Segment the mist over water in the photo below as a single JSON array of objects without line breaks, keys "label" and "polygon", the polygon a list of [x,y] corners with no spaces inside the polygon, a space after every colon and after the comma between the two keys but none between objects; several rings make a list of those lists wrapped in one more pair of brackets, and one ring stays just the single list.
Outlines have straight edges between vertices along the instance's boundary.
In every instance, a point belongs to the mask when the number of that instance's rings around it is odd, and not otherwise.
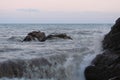
[{"label": "mist over water", "polygon": [[[84,75],[84,71],[85,67],[89,65],[92,60],[97,54],[101,53],[101,42],[105,34],[110,30],[111,24],[1,24],[0,27],[0,62],[11,61],[17,63],[18,59],[26,63],[24,64],[26,68],[24,74],[22,78],[11,78],[13,79],[7,78],[5,77],[0,79],[1,80],[85,80]],[[40,31],[38,30],[45,32],[46,34],[47,35],[51,33],[65,33],[73,38],[73,40],[66,40],[60,39],[48,40],[44,42],[32,41],[34,42],[21,42],[27,34],[28,33],[35,30],[38,31]],[[31,60],[35,61],[34,62],[34,65]],[[29,66],[32,65],[32,67]]]}]

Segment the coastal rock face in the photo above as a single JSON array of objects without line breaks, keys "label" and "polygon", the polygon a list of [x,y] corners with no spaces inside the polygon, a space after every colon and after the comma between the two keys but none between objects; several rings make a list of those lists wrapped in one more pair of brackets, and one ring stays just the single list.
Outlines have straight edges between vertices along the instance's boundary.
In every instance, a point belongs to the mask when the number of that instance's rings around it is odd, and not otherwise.
[{"label": "coastal rock face", "polygon": [[38,41],[42,42],[48,40],[57,38],[66,39],[73,39],[71,37],[64,33],[54,33],[47,36],[46,36],[44,32],[37,31],[33,31],[29,33],[28,34],[24,39],[23,41],[32,41],[37,39]]},{"label": "coastal rock face", "polygon": [[95,59],[90,63],[92,64],[85,69],[85,74],[86,80],[120,80],[120,18],[116,20],[116,22],[111,29],[111,31],[106,35],[105,36],[103,42],[103,50],[104,50],[103,54],[101,54],[97,55]]},{"label": "coastal rock face", "polygon": [[117,20],[116,21],[115,25],[112,26],[114,27],[112,27],[110,32],[106,35],[103,41],[103,49],[105,49],[114,50],[114,51],[120,48],[119,44],[120,42],[120,36],[119,38],[120,34],[120,18]]}]

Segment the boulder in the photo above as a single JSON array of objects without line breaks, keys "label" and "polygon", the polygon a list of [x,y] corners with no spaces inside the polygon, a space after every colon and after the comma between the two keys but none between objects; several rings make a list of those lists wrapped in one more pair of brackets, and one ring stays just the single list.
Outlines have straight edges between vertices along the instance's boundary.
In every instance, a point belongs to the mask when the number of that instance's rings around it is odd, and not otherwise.
[{"label": "boulder", "polygon": [[[17,61],[13,61],[7,60],[9,61],[0,62],[0,78],[5,77],[13,78],[14,77],[19,77],[19,78],[23,76],[25,69],[24,63],[25,64],[23,61],[19,61],[15,60]],[[21,64],[22,64],[22,65],[21,66]]]},{"label": "boulder", "polygon": [[[32,78],[32,76],[34,73],[32,72],[38,72],[39,74],[40,75],[37,77],[42,78],[45,76],[43,74],[42,76],[43,72],[47,78],[47,75],[50,75],[51,76],[50,72],[46,73],[44,73],[48,70],[47,69],[43,67],[48,67],[49,69],[52,65],[47,59],[43,58],[33,58],[35,59],[25,60],[19,60],[21,59],[13,60],[9,60],[1,62],[0,63],[0,78],[6,77],[9,78],[22,78],[23,77],[28,78]],[[39,73],[40,72],[42,73]]]},{"label": "boulder", "polygon": [[96,56],[91,63],[92,64],[88,66],[85,70],[85,74],[86,80],[120,80],[120,18],[116,20],[116,22],[111,29],[111,31],[106,35],[105,36],[103,42],[102,40],[103,51],[104,51],[103,53]]},{"label": "boulder", "polygon": [[23,41],[31,41],[36,39],[30,35],[27,35],[24,39]]},{"label": "boulder", "polygon": [[23,41],[29,41],[36,40],[36,39],[41,42],[46,40],[46,36],[44,32],[37,31],[33,31],[29,33],[28,34],[24,39]]},{"label": "boulder", "polygon": [[53,33],[49,35],[45,38],[48,39],[52,39],[56,38],[67,39],[71,39],[72,41],[72,38],[65,33],[58,33],[60,34],[56,33]]},{"label": "boulder", "polygon": [[28,33],[26,37],[25,37],[23,41],[30,41],[37,40],[41,42],[48,40],[57,38],[66,39],[71,39],[72,41],[72,38],[65,33],[53,33],[47,36],[46,36],[44,32],[37,31],[33,31],[29,33]]}]

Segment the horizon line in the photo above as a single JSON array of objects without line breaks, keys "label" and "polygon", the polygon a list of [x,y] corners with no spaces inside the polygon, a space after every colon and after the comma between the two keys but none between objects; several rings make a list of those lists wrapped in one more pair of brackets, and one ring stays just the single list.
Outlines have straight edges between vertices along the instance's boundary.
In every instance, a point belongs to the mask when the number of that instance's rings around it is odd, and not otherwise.
[{"label": "horizon line", "polygon": [[81,23],[51,23],[47,22],[49,23],[0,23],[1,24],[115,24],[113,23],[103,23],[105,22],[101,23],[85,23],[87,22],[83,23],[85,22]]}]

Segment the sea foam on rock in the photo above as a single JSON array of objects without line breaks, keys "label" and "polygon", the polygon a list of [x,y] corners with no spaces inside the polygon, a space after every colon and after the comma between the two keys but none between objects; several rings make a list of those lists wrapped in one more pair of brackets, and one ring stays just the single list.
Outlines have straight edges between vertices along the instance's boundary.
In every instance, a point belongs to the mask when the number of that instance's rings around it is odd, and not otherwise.
[{"label": "sea foam on rock", "polygon": [[[43,58],[35,58],[37,59],[25,60],[27,61],[23,60],[9,60],[2,62],[0,62],[0,78],[5,77],[13,78],[16,77],[21,78],[22,77],[26,77],[30,78],[33,77],[29,74],[31,74],[30,71],[33,72],[31,71],[35,68],[33,67],[43,66],[45,67],[48,66],[50,67],[51,66],[51,62],[50,64],[49,61],[47,59]],[[41,70],[42,73],[42,69],[43,68],[39,67],[40,68],[36,70]],[[43,75],[39,75],[39,77],[43,77]],[[48,74],[47,71],[46,74]],[[29,68],[29,72],[28,70]]]},{"label": "sea foam on rock", "polygon": [[30,59],[24,59],[26,60],[18,59],[11,60],[1,61],[0,64],[0,76],[1,80],[3,78],[11,78],[9,79],[18,78],[26,78],[31,80],[35,80],[42,79],[40,80],[47,79],[52,80],[50,79],[59,80],[71,80],[73,79],[69,79],[67,78],[72,75],[68,75],[70,74],[67,72],[66,71],[67,68],[63,66],[67,60],[68,56],[64,54],[57,54],[53,56],[51,55],[52,56],[41,57]]},{"label": "sea foam on rock", "polygon": [[120,80],[120,19],[119,17],[116,21],[116,22],[111,29],[111,31],[106,35],[105,36],[103,41],[102,42],[103,52],[104,50],[103,54],[101,54],[97,55],[93,61],[92,61],[90,66],[88,66],[85,70],[85,74],[86,80]]}]

